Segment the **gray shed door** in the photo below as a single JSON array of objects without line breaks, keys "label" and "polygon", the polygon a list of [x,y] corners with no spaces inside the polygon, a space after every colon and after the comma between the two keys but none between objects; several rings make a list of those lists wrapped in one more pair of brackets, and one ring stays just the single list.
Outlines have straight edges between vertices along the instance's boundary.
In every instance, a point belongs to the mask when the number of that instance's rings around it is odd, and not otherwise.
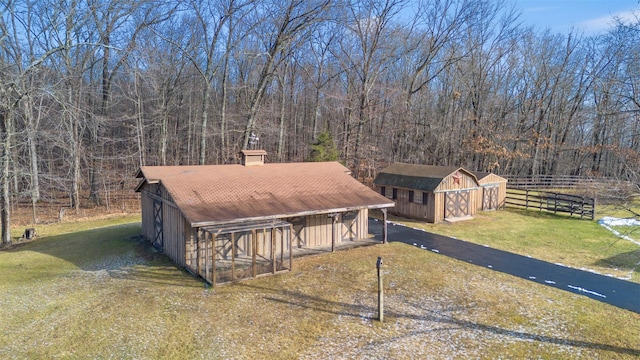
[{"label": "gray shed door", "polygon": [[445,193],[445,218],[449,218],[466,216],[470,214],[469,212],[470,194],[469,190],[462,190],[458,191],[451,191]]}]

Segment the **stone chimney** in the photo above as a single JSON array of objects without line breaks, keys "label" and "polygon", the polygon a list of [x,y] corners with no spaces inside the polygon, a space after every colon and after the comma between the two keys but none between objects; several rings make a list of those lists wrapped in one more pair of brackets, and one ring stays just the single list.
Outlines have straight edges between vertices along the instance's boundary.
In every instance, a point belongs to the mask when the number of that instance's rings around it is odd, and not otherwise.
[{"label": "stone chimney", "polygon": [[241,150],[241,157],[242,165],[249,166],[264,165],[264,159],[267,154],[265,150]]}]

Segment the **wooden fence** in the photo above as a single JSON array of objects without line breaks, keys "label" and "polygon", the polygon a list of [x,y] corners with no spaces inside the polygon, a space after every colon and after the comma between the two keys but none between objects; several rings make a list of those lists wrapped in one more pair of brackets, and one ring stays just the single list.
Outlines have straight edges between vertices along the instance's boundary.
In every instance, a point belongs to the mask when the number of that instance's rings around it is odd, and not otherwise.
[{"label": "wooden fence", "polygon": [[607,188],[613,187],[618,188],[631,185],[629,182],[612,178],[598,177],[571,176],[567,175],[548,175],[526,176],[515,176],[503,175],[508,181],[509,187],[524,189],[537,189],[550,188],[554,189],[577,188],[590,188],[594,187]]},{"label": "wooden fence", "polygon": [[595,219],[595,199],[586,197],[559,193],[555,192],[547,192],[538,190],[509,188],[508,187],[505,202],[506,206],[529,209],[536,209],[540,211],[547,211],[555,213],[567,213],[571,216],[579,216],[582,218]]}]

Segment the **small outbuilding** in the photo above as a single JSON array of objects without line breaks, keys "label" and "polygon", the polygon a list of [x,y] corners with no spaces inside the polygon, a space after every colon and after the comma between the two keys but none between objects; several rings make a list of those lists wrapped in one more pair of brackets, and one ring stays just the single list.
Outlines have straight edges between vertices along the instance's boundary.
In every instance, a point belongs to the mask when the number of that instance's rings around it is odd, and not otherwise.
[{"label": "small outbuilding", "polygon": [[451,167],[395,163],[380,172],[374,180],[376,191],[390,199],[394,200],[396,204],[393,213],[401,216],[423,220],[430,223],[438,223],[446,220],[452,221],[474,217],[478,208],[478,194],[480,186],[474,173],[460,167]]},{"label": "small outbuilding", "polygon": [[487,211],[505,208],[505,204],[507,185],[508,180],[507,179],[490,172],[473,172],[477,179],[480,187],[479,191],[477,193],[478,198],[476,202],[478,206],[478,210]]},{"label": "small outbuilding", "polygon": [[[143,236],[179,265],[213,285],[291,270],[293,249],[331,247],[343,242],[368,238],[368,210],[381,209],[386,219],[386,209],[394,206],[394,202],[370,189],[353,178],[347,168],[337,162],[295,163],[264,164],[266,152],[259,150],[244,150],[242,154],[242,163],[237,165],[171,166],[142,166],[136,176],[142,179],[136,189],[141,195]],[[382,238],[386,242],[386,220]]]}]

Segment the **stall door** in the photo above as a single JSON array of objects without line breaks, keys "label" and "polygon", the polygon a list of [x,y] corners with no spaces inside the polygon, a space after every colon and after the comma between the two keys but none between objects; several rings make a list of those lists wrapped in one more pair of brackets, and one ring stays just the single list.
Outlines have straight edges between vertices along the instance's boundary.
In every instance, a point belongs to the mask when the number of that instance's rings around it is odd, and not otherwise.
[{"label": "stall door", "polygon": [[482,210],[494,210],[498,208],[498,187],[485,187],[483,190],[483,201]]},{"label": "stall door", "polygon": [[342,228],[341,241],[349,240],[351,241],[359,239],[358,228],[358,211],[351,211],[342,214]]},{"label": "stall door", "polygon": [[445,219],[450,218],[466,216],[470,215],[469,210],[470,194],[469,190],[462,190],[458,191],[451,191],[445,193]]}]

